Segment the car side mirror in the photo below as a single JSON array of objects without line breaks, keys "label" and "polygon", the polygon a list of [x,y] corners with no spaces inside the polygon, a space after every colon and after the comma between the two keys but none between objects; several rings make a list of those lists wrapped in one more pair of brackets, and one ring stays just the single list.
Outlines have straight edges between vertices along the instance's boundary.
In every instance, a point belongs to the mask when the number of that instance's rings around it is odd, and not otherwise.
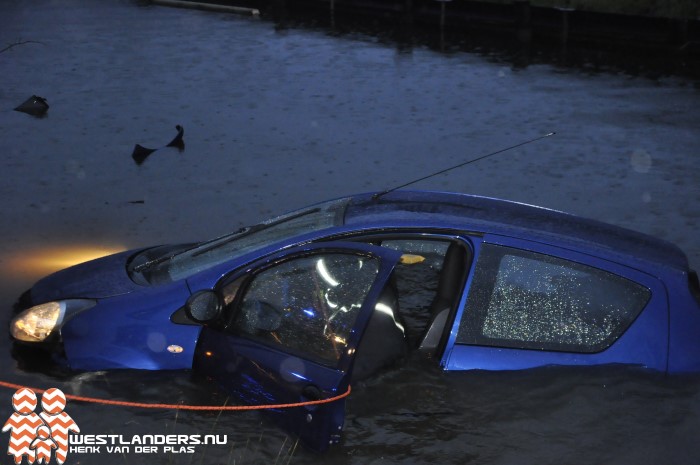
[{"label": "car side mirror", "polygon": [[196,322],[202,324],[210,324],[219,318],[222,313],[222,300],[218,294],[211,290],[203,290],[195,293],[189,297],[184,307],[187,317]]}]

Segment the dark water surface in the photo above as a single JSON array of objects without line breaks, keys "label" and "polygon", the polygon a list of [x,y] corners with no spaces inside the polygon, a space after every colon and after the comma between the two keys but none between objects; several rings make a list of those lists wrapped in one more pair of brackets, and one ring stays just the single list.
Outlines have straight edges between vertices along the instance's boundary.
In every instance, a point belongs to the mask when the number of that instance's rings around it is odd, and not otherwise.
[{"label": "dark water surface", "polygon": [[[396,43],[376,35],[289,27],[250,18],[149,6],[118,0],[93,2],[44,0],[31,2],[0,1],[0,47],[21,40],[35,41],[0,54],[0,282],[0,327],[6,327],[16,298],[44,274],[95,255],[153,244],[183,242],[214,236],[306,204],[355,192],[387,188],[436,170],[551,131],[558,136],[418,185],[422,189],[452,190],[499,197],[564,210],[657,235],[681,245],[695,268],[700,268],[700,162],[700,94],[691,78],[660,73],[637,75],[596,66],[565,67],[545,62],[527,66],[510,61],[509,53],[440,53],[418,43]],[[352,388],[343,444],[321,457],[305,450],[257,413],[203,413],[111,407],[69,402],[67,410],[86,434],[227,434],[227,445],[198,446],[194,454],[71,454],[66,463],[365,463],[620,464],[697,463],[700,428],[700,378],[668,377],[634,368],[544,369],[510,373],[443,373],[429,360],[413,359],[377,378]],[[0,336],[0,370],[2,380],[89,396],[157,403],[222,404],[231,400],[206,381],[193,379],[190,373],[123,372],[67,374],[13,359],[8,336]],[[173,139],[176,123],[185,126],[185,150],[162,149],[137,166],[130,157],[135,144],[156,148]],[[35,93],[51,104],[46,118],[37,118],[11,110]],[[11,389],[0,390],[0,418],[9,418]]]}]

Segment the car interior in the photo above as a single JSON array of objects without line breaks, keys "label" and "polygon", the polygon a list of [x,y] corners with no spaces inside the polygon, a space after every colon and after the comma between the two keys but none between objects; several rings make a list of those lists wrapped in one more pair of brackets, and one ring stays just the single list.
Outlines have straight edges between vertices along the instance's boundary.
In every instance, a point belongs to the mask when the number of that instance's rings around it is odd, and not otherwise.
[{"label": "car interior", "polygon": [[449,336],[446,327],[448,321],[453,321],[465,281],[470,255],[467,246],[457,239],[396,236],[384,239],[373,238],[373,244],[394,249],[410,255],[421,257],[420,261],[407,264],[398,263],[390,283],[385,289],[378,306],[390,306],[393,316],[376,309],[369,322],[356,356],[353,380],[362,379],[402,358],[411,350],[418,350],[430,356],[440,356]]}]

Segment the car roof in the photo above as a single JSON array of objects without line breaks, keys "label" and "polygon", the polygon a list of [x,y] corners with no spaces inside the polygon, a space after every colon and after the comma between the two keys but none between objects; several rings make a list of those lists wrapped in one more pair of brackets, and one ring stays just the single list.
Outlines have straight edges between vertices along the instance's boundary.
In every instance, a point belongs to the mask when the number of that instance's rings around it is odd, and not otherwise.
[{"label": "car roof", "polygon": [[465,194],[423,191],[394,191],[386,194],[368,193],[351,197],[345,212],[345,224],[356,226],[404,226],[412,224],[484,233],[490,233],[524,238],[561,246],[567,246],[605,258],[618,258],[625,262],[641,262],[688,272],[688,261],[686,255],[676,245],[651,236],[606,223],[577,216],[555,210],[504,200]]}]

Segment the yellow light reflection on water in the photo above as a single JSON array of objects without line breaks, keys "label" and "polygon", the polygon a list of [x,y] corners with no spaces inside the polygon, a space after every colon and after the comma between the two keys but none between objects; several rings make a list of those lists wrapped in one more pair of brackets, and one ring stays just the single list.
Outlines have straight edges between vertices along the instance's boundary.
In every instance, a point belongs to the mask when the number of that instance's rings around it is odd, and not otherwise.
[{"label": "yellow light reflection on water", "polygon": [[4,261],[4,274],[12,274],[23,277],[31,277],[38,278],[56,271],[81,263],[116,253],[126,250],[126,247],[114,246],[69,245],[69,246],[40,247],[33,249],[15,252]]}]

